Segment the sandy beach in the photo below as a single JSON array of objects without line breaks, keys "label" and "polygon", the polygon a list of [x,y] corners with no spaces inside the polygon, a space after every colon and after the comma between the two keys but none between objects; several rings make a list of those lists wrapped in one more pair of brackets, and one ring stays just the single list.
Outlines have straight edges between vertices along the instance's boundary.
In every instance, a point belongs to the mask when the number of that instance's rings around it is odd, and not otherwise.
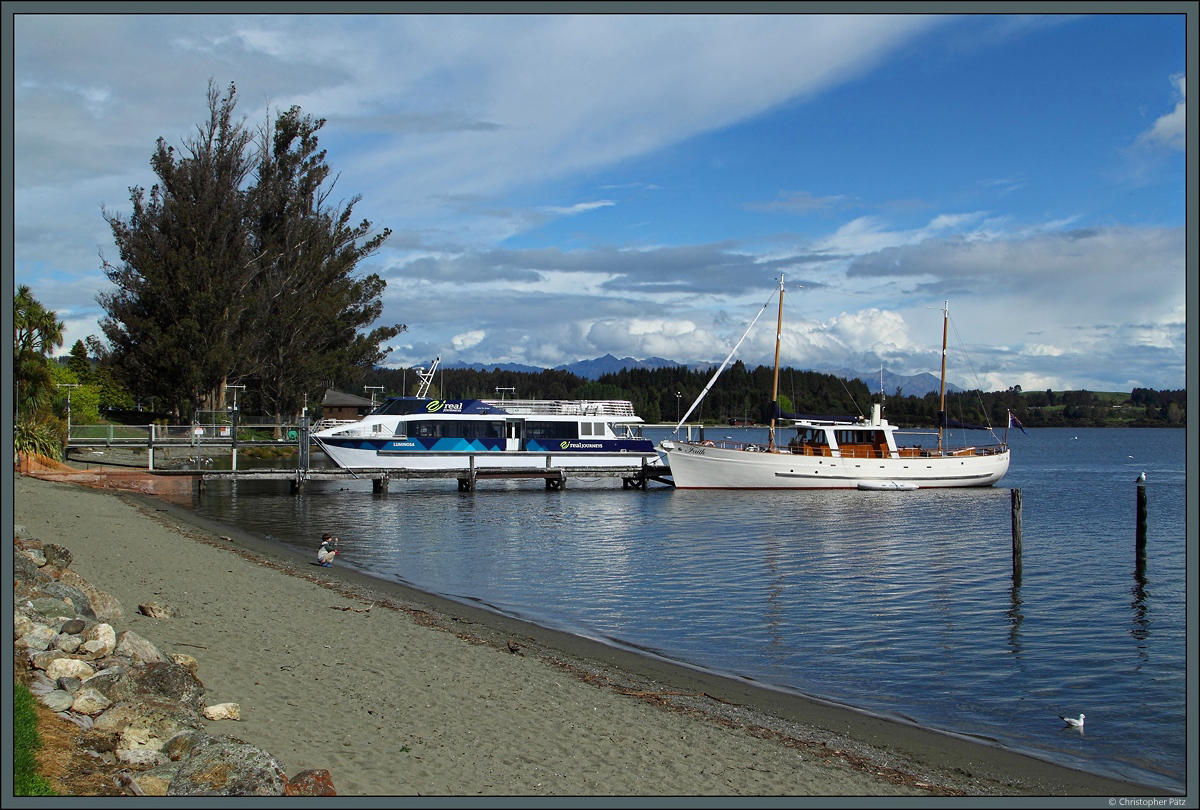
[{"label": "sandy beach", "polygon": [[[241,720],[207,721],[209,733],[233,735],[277,756],[290,776],[304,769],[327,769],[340,796],[481,797],[1043,796],[1048,797],[1162,795],[1148,789],[1067,769],[1004,750],[611,648],[358,574],[344,567],[321,568],[312,558],[224,526],[212,525],[162,499],[13,475],[13,519],[36,537],[70,549],[73,571],[122,602],[126,617],[113,623],[118,632],[132,629],[164,650],[195,656],[208,703],[237,702]],[[149,600],[170,603],[180,614],[172,620],[137,615],[137,606]]]}]

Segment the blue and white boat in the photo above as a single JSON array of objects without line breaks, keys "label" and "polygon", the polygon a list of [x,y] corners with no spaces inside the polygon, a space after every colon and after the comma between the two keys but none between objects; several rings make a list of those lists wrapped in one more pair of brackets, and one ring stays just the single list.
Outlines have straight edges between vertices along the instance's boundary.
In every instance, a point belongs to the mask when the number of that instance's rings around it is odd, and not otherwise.
[{"label": "blue and white boat", "polygon": [[625,470],[633,474],[645,467],[663,466],[653,442],[641,436],[642,419],[636,415],[631,402],[623,400],[434,399],[426,395],[438,360],[421,375],[422,383],[416,396],[388,397],[380,406],[359,421],[336,424],[315,431],[311,438],[332,462],[345,469],[387,469],[434,472],[507,470],[607,471],[613,475]]}]

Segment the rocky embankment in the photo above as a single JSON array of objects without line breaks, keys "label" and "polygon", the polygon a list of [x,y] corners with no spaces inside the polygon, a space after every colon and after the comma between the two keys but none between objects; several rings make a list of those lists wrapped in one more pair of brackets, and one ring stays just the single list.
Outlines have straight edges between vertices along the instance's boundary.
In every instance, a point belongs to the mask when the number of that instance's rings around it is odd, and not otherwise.
[{"label": "rocky embankment", "polygon": [[[94,757],[114,766],[121,786],[127,794],[166,796],[336,796],[328,771],[308,770],[289,778],[276,757],[231,735],[212,735],[206,730],[212,721],[237,721],[240,709],[236,703],[206,705],[197,659],[184,653],[163,654],[153,643],[131,631],[119,632],[112,624],[125,616],[123,606],[70,569],[72,555],[66,547],[32,538],[21,526],[14,526],[14,670],[42,705],[80,727],[79,743]],[[149,601],[136,607],[140,614],[169,621],[176,613],[169,604]]]}]

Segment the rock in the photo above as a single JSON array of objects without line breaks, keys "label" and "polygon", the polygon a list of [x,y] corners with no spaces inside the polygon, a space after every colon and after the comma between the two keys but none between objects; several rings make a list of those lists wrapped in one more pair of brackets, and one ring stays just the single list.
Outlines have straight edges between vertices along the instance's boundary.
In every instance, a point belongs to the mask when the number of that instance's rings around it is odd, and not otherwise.
[{"label": "rock", "polygon": [[56,577],[64,570],[68,568],[73,560],[73,556],[67,548],[54,543],[43,543],[42,550],[46,558],[46,563],[45,568],[52,569],[50,573]]},{"label": "rock", "polygon": [[203,731],[193,729],[180,732],[166,742],[162,750],[174,762],[192,755],[200,746],[213,742],[215,738]]},{"label": "rock", "polygon": [[136,665],[142,665],[150,663],[160,663],[168,660],[154,645],[143,637],[131,631],[125,631],[116,646],[115,652],[118,656],[128,659]]},{"label": "rock", "polygon": [[116,758],[118,762],[136,768],[150,768],[168,763],[168,759],[159,751],[147,748],[125,749],[118,748],[116,752]]},{"label": "rock", "polygon": [[[43,568],[46,564],[46,560],[44,552],[39,548],[21,549],[23,556],[29,560],[31,564],[37,568]],[[48,573],[46,576],[49,577]]]},{"label": "rock", "polygon": [[132,779],[144,796],[166,796],[170,782],[177,772],[179,766],[175,763],[168,762],[145,771],[131,774]]},{"label": "rock", "polygon": [[179,703],[160,699],[154,702],[148,701],[137,704],[137,715],[120,732],[117,746],[118,756],[121,751],[147,749],[159,752],[170,739],[183,730],[199,728],[202,722],[196,713]]},{"label": "rock", "polygon": [[[44,651],[48,650],[53,640],[57,635],[51,627],[38,623],[32,623],[32,627],[20,638],[14,642],[14,647],[19,650]],[[61,651],[53,651],[61,655]]]},{"label": "rock", "polygon": [[32,651],[29,655],[30,664],[36,669],[45,671],[51,664],[58,660],[68,657],[67,654],[59,650]]},{"label": "rock", "polygon": [[86,662],[81,660],[64,656],[53,661],[45,668],[46,675],[52,680],[57,680],[64,677],[77,677],[82,681],[90,678],[95,674],[95,670]]},{"label": "rock", "polygon": [[135,670],[120,659],[110,659],[111,663],[91,677],[85,680],[83,686],[95,688],[115,703],[133,699],[137,696],[137,680],[134,676]]},{"label": "rock", "polygon": [[80,615],[95,618],[95,614],[85,593],[77,588],[59,581],[55,581],[41,586],[41,591],[45,594],[67,600],[75,609],[73,616]]},{"label": "rock", "polygon": [[96,689],[81,689],[76,695],[71,707],[71,711],[81,714],[94,717],[99,715],[111,706],[112,702]]},{"label": "rock", "polygon": [[86,642],[99,642],[104,650],[103,655],[107,655],[115,649],[117,643],[117,639],[115,630],[109,623],[101,623],[88,627],[82,635]]},{"label": "rock", "polygon": [[57,687],[78,697],[78,693],[82,687],[82,683],[81,679],[75,676],[64,676],[57,679]]},{"label": "rock", "polygon": [[53,712],[58,712],[67,711],[73,703],[74,697],[68,692],[57,689],[37,698],[40,702]]},{"label": "rock", "polygon": [[[112,735],[119,735],[138,715],[138,710],[133,703],[120,703],[111,707],[96,718],[93,727],[95,731]],[[113,741],[112,751],[116,749],[116,740]]]},{"label": "rock", "polygon": [[198,678],[198,662],[193,656],[181,653],[173,653],[169,655],[170,660],[186,669]]},{"label": "rock", "polygon": [[30,618],[22,614],[14,613],[14,634],[13,636],[14,640],[19,639],[28,633],[34,628],[35,624]]},{"label": "rock", "polygon": [[64,622],[59,628],[59,633],[66,635],[81,635],[87,628],[87,623],[80,619],[71,619]]},{"label": "rock", "polygon": [[85,641],[82,636],[69,634],[60,633],[52,639],[52,647],[65,653],[70,654],[76,653]]},{"label": "rock", "polygon": [[337,796],[329,771],[322,769],[314,769],[302,771],[289,780],[284,789],[284,796]]},{"label": "rock", "polygon": [[288,781],[281,764],[268,753],[251,745],[217,742],[199,747],[181,765],[169,784],[167,796],[215,795],[228,796],[281,796]]},{"label": "rock", "polygon": [[231,701],[226,703],[216,704],[204,708],[201,713],[206,719],[213,720],[240,720],[240,705]]},{"label": "rock", "polygon": [[139,691],[146,695],[158,695],[177,701],[198,712],[203,704],[204,687],[193,674],[183,667],[172,662],[151,662],[141,668],[137,679]]},{"label": "rock", "polygon": [[62,584],[71,586],[76,588],[86,596],[96,617],[103,619],[118,619],[124,617],[124,611],[119,601],[110,594],[95,587],[73,571],[68,570],[63,572],[59,579]]},{"label": "rock", "polygon": [[74,605],[64,599],[47,596],[35,596],[26,602],[30,608],[42,617],[49,619],[72,618],[77,615]]},{"label": "rock", "polygon": [[138,606],[139,612],[151,618],[177,618],[179,614],[177,610],[172,606],[168,604],[153,601],[149,601]]},{"label": "rock", "polygon": [[42,545],[41,541],[33,537],[23,525],[14,525],[14,535],[13,539],[15,547],[22,550],[35,548],[40,550]]}]

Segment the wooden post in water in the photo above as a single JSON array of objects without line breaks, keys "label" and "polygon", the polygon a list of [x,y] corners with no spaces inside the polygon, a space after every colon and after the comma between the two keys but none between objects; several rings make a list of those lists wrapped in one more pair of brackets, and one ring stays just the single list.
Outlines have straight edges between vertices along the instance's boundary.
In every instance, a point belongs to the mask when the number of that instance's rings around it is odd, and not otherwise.
[{"label": "wooden post in water", "polygon": [[1139,571],[1145,568],[1146,557],[1147,521],[1147,499],[1145,483],[1139,483],[1137,489],[1136,545],[1136,564]]},{"label": "wooden post in water", "polygon": [[1011,492],[1012,551],[1012,575],[1015,584],[1020,584],[1022,572],[1022,539],[1021,516],[1021,490],[1015,487]]}]

